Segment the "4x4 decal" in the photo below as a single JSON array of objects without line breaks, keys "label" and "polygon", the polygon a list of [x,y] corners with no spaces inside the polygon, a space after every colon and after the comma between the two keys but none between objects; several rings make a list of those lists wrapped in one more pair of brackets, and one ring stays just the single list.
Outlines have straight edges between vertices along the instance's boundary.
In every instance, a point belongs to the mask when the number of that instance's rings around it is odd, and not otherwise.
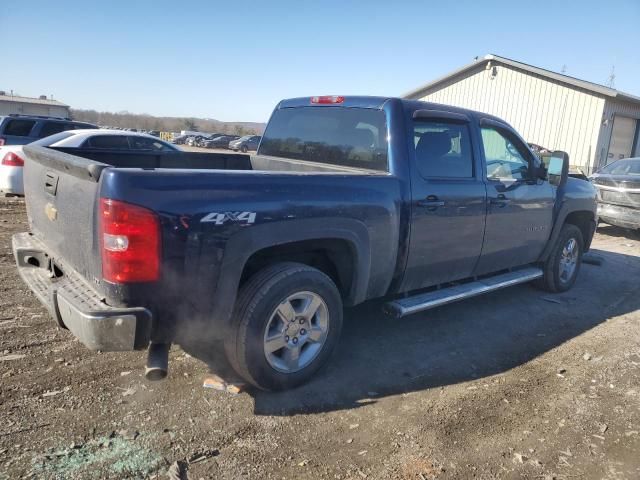
[{"label": "4x4 decal", "polygon": [[199,221],[202,223],[213,223],[216,225],[222,225],[227,222],[233,222],[251,224],[255,223],[256,216],[256,212],[246,212],[213,212],[208,214]]}]

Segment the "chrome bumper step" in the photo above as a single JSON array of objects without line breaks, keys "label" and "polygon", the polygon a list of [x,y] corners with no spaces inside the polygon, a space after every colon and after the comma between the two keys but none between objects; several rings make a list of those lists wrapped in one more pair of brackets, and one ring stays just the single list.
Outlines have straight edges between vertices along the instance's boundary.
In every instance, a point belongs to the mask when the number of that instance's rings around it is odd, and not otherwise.
[{"label": "chrome bumper step", "polygon": [[528,267],[463,284],[445,288],[392,301],[385,304],[385,311],[398,318],[454,302],[518,284],[528,282],[543,276],[542,269],[534,267]]}]

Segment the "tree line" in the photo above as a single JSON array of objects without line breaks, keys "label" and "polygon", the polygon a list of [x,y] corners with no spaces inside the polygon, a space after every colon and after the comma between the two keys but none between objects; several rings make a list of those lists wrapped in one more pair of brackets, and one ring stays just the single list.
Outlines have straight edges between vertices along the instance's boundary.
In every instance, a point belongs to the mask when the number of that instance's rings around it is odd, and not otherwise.
[{"label": "tree line", "polygon": [[241,135],[261,134],[264,130],[265,124],[252,122],[223,122],[211,119],[176,117],[158,117],[146,114],[136,114],[125,111],[121,112],[101,112],[94,110],[71,109],[71,115],[74,120],[87,122],[107,127],[132,128],[139,130],[153,130],[169,132],[178,132],[182,130],[200,131],[210,133],[223,133]]}]

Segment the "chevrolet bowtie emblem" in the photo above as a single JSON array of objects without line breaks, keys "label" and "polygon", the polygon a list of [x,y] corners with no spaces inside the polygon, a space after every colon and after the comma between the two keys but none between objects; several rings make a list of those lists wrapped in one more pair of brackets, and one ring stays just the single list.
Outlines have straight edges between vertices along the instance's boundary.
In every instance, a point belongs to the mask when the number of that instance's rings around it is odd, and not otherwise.
[{"label": "chevrolet bowtie emblem", "polygon": [[51,203],[47,203],[45,207],[45,213],[49,219],[49,220],[53,222],[57,219],[57,210]]}]

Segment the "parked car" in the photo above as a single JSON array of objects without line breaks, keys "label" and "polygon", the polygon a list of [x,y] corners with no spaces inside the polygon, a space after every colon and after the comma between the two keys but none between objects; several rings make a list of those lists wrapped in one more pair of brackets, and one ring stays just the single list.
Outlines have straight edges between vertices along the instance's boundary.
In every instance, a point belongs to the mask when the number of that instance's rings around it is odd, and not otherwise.
[{"label": "parked car", "polygon": [[21,146],[56,133],[68,130],[98,128],[94,125],[82,122],[73,121],[56,117],[49,117],[25,115],[11,115],[0,117],[0,195],[23,195],[23,189],[22,176],[24,159]]},{"label": "parked car", "polygon": [[633,229],[640,229],[640,158],[634,158],[620,159],[607,165],[589,178],[598,190],[598,213],[599,221],[624,228]]},{"label": "parked car", "polygon": [[186,140],[190,137],[187,135],[180,135],[173,138],[171,143],[179,145],[185,144]]},{"label": "parked car", "polygon": [[235,140],[229,142],[229,149],[236,151],[240,151],[244,153],[250,151],[256,151],[260,142],[261,136],[251,135],[247,135]]},{"label": "parked car", "polygon": [[77,129],[92,129],[99,128],[95,125],[83,122],[79,122],[57,117],[52,117],[25,115],[13,115],[0,116],[0,146],[9,145],[22,145],[27,144],[44,137],[63,131]]},{"label": "parked car", "polygon": [[[80,130],[68,130],[44,138],[32,143],[40,146],[73,149],[81,148],[102,151],[122,152],[133,151],[145,151],[157,153],[178,151],[177,147],[146,134],[127,131],[96,129],[82,129]],[[25,156],[23,151],[24,145],[9,145],[0,148],[0,153],[2,160],[0,166],[0,193],[7,195],[24,195],[23,174]]]},{"label": "parked car", "polygon": [[394,98],[341,96],[301,98],[281,101],[270,118],[256,156],[232,155],[239,162],[214,170],[189,169],[183,162],[178,171],[119,168],[36,146],[24,147],[29,160],[24,171],[31,232],[13,235],[13,252],[22,278],[54,316],[89,348],[105,351],[149,348],[147,377],[157,379],[166,376],[170,342],[192,336],[213,346],[223,342],[230,364],[251,384],[266,390],[289,389],[307,380],[327,361],[341,334],[343,307],[383,297],[387,312],[399,317],[519,283],[534,281],[547,292],[564,292],[573,286],[595,230],[596,190],[591,183],[568,177],[568,155],[557,151],[546,170],[512,127],[497,117],[444,105]]},{"label": "parked car", "polygon": [[223,135],[207,140],[203,140],[202,146],[206,148],[229,148],[229,144],[230,142],[239,138],[239,136],[233,135]]}]

